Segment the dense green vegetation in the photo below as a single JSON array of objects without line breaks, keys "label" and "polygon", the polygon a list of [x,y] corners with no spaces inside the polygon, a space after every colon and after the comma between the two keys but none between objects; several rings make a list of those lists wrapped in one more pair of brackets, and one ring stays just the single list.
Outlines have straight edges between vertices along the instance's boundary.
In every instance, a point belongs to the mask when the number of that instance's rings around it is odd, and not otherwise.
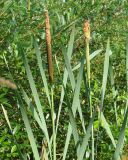
[{"label": "dense green vegetation", "polygon": [[[128,108],[128,34],[128,5],[127,0],[105,0],[100,1],[90,0],[86,1],[82,0],[77,1],[71,0],[51,0],[47,1],[43,0],[0,0],[0,7],[0,79],[0,160],[32,159],[39,160],[55,160],[64,159],[71,160],[75,159],[82,160],[86,159],[97,160],[120,159],[122,154],[127,155],[128,151],[128,130],[127,126]],[[46,32],[45,20],[46,22],[46,10],[48,10],[50,23],[52,57],[54,73],[54,79],[52,83],[49,79],[47,55]],[[84,24],[88,20],[90,24],[90,29],[91,39],[87,40],[86,33],[83,32]]]}]

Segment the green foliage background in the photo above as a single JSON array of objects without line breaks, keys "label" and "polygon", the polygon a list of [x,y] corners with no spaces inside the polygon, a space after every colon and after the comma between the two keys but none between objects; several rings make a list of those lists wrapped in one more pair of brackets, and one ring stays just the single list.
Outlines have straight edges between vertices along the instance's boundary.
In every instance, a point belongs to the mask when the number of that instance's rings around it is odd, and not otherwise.
[{"label": "green foliage background", "polygon": [[[105,103],[105,116],[110,125],[113,135],[117,141],[120,129],[124,116],[124,109],[126,97],[126,39],[128,35],[128,5],[127,0],[118,1],[120,0],[97,0],[99,1],[91,0],[75,0],[64,1],[62,0],[51,0],[47,1],[35,0],[31,0],[30,11],[28,11],[28,4],[26,0],[22,0],[18,1],[14,0],[1,0],[0,5],[0,77],[5,77],[6,79],[10,79],[9,73],[5,63],[4,56],[6,57],[11,72],[16,83],[21,85],[29,95],[30,90],[26,76],[24,65],[17,45],[20,43],[26,53],[36,82],[36,86],[40,95],[42,104],[45,106],[45,117],[49,112],[48,103],[44,91],[44,87],[42,87],[41,78],[38,72],[38,68],[33,46],[33,36],[37,36],[42,55],[43,65],[47,74],[47,64],[45,34],[45,23],[44,10],[46,6],[49,12],[51,28],[52,41],[53,61],[58,60],[60,66],[60,75],[58,74],[56,66],[54,62],[55,74],[55,84],[59,84],[55,88],[55,104],[59,104],[59,97],[60,93],[64,61],[62,53],[62,47],[66,46],[69,40],[72,24],[75,23],[77,33],[75,38],[73,54],[71,63],[73,67],[78,63],[85,51],[85,47],[83,33],[83,27],[84,21],[88,19],[91,25],[91,34],[90,49],[91,53],[97,49],[103,49],[102,54],[98,55],[91,63],[91,85],[94,99],[92,101],[95,106],[99,104],[99,98],[98,96],[100,92],[101,82],[103,71],[104,53],[108,37],[110,38],[111,48],[113,53],[111,58],[112,64],[114,70],[115,84],[117,95],[115,99],[117,103],[118,121],[118,128],[115,122],[112,93],[111,88],[108,83],[106,94]],[[32,154],[31,149],[26,132],[16,100],[15,93],[11,89],[0,87],[0,103],[4,105],[8,113],[11,124],[15,131],[15,135],[18,143],[21,144],[21,149],[23,153]],[[19,155],[12,136],[10,132],[2,111],[0,106],[0,159],[18,159]],[[97,160],[104,159],[110,159],[114,151],[113,147],[110,140],[102,128],[98,147]],[[66,113],[68,111],[64,107],[61,119],[61,124],[59,130],[59,135],[61,135],[58,140],[57,152],[61,154],[64,143],[63,138],[66,131],[69,119]],[[33,127],[34,134],[37,135],[36,139],[41,149],[41,141],[43,137],[35,122],[30,121]],[[68,151],[70,156],[66,159],[74,159],[75,151],[73,147],[74,142],[73,138]],[[126,137],[123,152],[128,153],[128,129],[126,129]],[[84,83],[81,90],[81,99],[88,98],[84,96]],[[83,114],[89,118],[89,112],[85,109]],[[68,89],[69,89],[68,96],[72,98],[71,92],[70,91],[71,87],[69,84]],[[95,127],[97,130],[97,122],[95,121]],[[85,105],[86,103],[83,99],[82,103]],[[31,119],[31,113],[27,112]],[[63,124],[66,118],[67,124]],[[51,127],[49,124],[48,128],[50,131]],[[48,119],[47,121],[52,121]],[[57,108],[55,108],[56,112]]]}]

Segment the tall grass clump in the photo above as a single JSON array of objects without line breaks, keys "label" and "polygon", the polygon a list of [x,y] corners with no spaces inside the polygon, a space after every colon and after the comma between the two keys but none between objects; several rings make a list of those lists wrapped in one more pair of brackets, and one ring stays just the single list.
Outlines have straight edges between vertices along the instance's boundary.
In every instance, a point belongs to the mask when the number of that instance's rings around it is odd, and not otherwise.
[{"label": "tall grass clump", "polygon": [[[24,123],[32,151],[33,158],[36,160],[76,159],[80,160],[89,159],[95,160],[98,155],[98,149],[102,133],[104,131],[111,144],[112,152],[111,157],[115,160],[119,160],[121,155],[123,146],[125,141],[125,130],[127,125],[128,107],[128,99],[126,99],[126,105],[122,125],[119,134],[118,139],[114,137],[113,131],[110,126],[111,122],[106,117],[105,113],[106,109],[104,105],[105,103],[105,98],[107,89],[108,77],[110,77],[111,84],[113,84],[113,70],[112,65],[110,62],[110,56],[113,54],[110,46],[110,41],[108,38],[103,65],[102,85],[99,89],[101,94],[96,97],[93,93],[93,86],[91,76],[92,71],[90,68],[92,60],[96,57],[98,57],[101,50],[104,55],[104,49],[99,49],[93,52],[91,52],[89,48],[90,40],[90,24],[88,20],[84,25],[85,47],[85,51],[82,56],[80,61],[74,66],[72,65],[74,48],[75,46],[76,28],[74,23],[70,28],[70,35],[68,43],[64,46],[62,45],[61,51],[64,63],[60,64],[57,58],[54,65],[52,59],[53,58],[51,44],[50,23],[47,9],[45,12],[45,28],[47,52],[48,68],[49,78],[51,83],[47,80],[47,76],[42,59],[42,51],[40,45],[37,40],[37,37],[32,35],[33,40],[32,49],[37,61],[38,66],[37,66],[41,82],[36,79],[28,58],[28,50],[25,50],[21,43],[18,40],[17,46],[19,55],[20,55],[24,66],[26,74],[25,78],[27,78],[29,91],[19,83],[15,82],[16,86],[10,81],[0,78],[0,84],[16,89],[15,92],[15,96],[17,101],[17,105],[21,112],[22,119]],[[37,139],[32,122],[35,122],[36,126],[39,130],[39,132],[43,138],[41,140],[41,145]],[[19,153],[21,159],[26,159],[29,157],[27,153],[23,154],[14,135],[14,139],[18,149]],[[10,130],[13,135],[13,129],[4,107],[2,104],[3,112]],[[127,43],[126,69],[127,89],[128,87],[128,45]],[[5,63],[13,81],[13,75],[5,56]],[[58,85],[58,77],[54,77],[54,83],[53,80],[53,73],[54,69],[57,73],[55,74],[60,76],[61,80]],[[43,92],[43,96],[39,93],[38,83],[42,84]],[[87,97],[87,102],[82,105],[83,100],[81,94],[83,90],[83,98]],[[98,104],[93,100],[98,99]],[[116,108],[115,110],[115,115],[117,120]],[[50,115],[48,119],[46,114]],[[58,69],[55,70],[53,66]],[[62,72],[59,71],[61,67]],[[113,98],[114,96],[114,89],[113,91]],[[60,132],[61,128],[63,132]],[[61,145],[61,148],[57,147]],[[59,89],[61,85],[61,89]]]}]

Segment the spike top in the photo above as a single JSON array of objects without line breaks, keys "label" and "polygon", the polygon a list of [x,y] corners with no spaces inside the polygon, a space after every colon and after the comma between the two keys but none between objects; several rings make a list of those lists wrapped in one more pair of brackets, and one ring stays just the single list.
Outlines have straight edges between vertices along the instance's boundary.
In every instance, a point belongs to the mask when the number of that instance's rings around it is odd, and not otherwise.
[{"label": "spike top", "polygon": [[84,29],[83,27],[84,34],[86,39],[90,40],[90,25],[89,21],[86,21],[84,24]]}]

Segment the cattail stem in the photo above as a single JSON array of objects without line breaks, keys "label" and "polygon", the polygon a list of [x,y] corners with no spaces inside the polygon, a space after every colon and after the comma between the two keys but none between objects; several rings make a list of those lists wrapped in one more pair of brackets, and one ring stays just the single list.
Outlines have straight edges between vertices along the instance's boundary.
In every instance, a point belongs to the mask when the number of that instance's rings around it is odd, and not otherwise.
[{"label": "cattail stem", "polygon": [[[84,30],[83,28],[85,37],[86,55],[86,61],[87,75],[88,92],[89,103],[90,111],[90,117],[92,117],[92,111],[93,113],[92,107],[92,105],[91,98],[92,100],[91,95],[90,78],[90,57],[89,48],[90,34],[90,26],[89,21],[86,21],[84,25]],[[92,152],[91,159],[94,160],[94,129],[92,125],[91,139],[92,137],[92,147],[91,145],[92,149]]]},{"label": "cattail stem", "polygon": [[89,21],[86,21],[84,25],[84,30],[83,28],[85,39],[86,53],[86,61],[87,75],[87,82],[88,86],[89,98],[89,104],[91,112],[91,117],[92,115],[92,111],[91,102],[91,98],[90,83],[90,57],[89,48],[90,34],[90,26]]},{"label": "cattail stem", "polygon": [[89,49],[89,41],[90,40],[86,39],[86,60],[87,72],[87,76],[88,86],[90,89],[90,62]]},{"label": "cattail stem", "polygon": [[52,122],[53,136],[53,160],[56,160],[56,136],[55,123],[55,117],[56,119],[55,115],[54,102],[54,87],[52,84],[51,91],[51,101],[52,99],[51,104],[51,108]]},{"label": "cattail stem", "polygon": [[50,27],[50,23],[49,19],[48,10],[45,10],[45,26],[46,38],[47,52],[48,67],[49,77],[50,82],[53,82],[53,70],[52,55],[51,40]]},{"label": "cattail stem", "polygon": [[30,0],[27,0],[27,11],[30,12]]}]

